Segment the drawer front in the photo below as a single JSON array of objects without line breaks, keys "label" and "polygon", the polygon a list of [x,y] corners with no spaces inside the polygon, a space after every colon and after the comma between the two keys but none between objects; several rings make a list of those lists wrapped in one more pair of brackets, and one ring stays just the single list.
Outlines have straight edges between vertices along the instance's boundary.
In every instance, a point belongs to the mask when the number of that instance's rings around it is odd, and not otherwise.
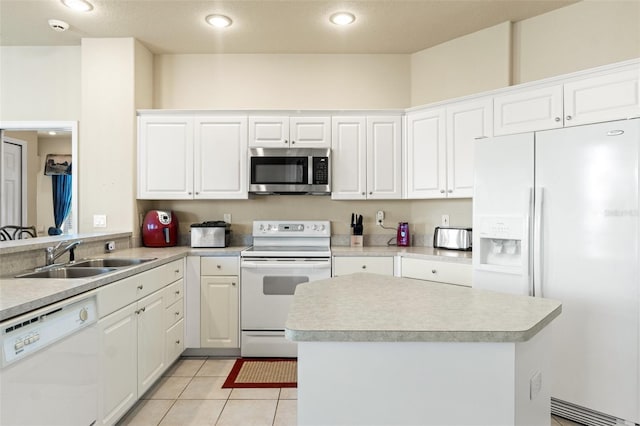
[{"label": "drawer front", "polygon": [[333,276],[338,276],[361,272],[373,273],[393,276],[394,272],[393,260],[393,256],[363,256],[361,257],[334,257],[333,272]]},{"label": "drawer front", "polygon": [[452,262],[444,262],[403,257],[401,261],[403,277],[460,285],[471,286],[472,278],[472,265],[468,264]]},{"label": "drawer front", "polygon": [[180,259],[139,274],[143,277],[142,288],[138,288],[138,297],[143,297],[165,287],[166,286],[183,277],[184,271],[184,260]]},{"label": "drawer front", "polygon": [[166,365],[169,366],[181,355],[184,350],[184,319],[183,318],[166,331],[165,347]]},{"label": "drawer front", "polygon": [[184,279],[180,279],[164,288],[164,293],[163,297],[164,299],[164,303],[165,307],[168,307],[184,297]]},{"label": "drawer front", "polygon": [[220,275],[228,276],[231,275],[239,275],[239,258],[235,256],[226,256],[222,257],[201,257],[201,276]]},{"label": "drawer front", "polygon": [[98,291],[97,295],[98,311],[98,317],[101,318],[136,301],[138,298],[137,292],[142,280],[138,274],[115,282],[102,287]]},{"label": "drawer front", "polygon": [[165,324],[166,328],[170,328],[178,321],[184,318],[184,299],[180,299],[174,303],[170,306],[166,308],[165,313]]}]

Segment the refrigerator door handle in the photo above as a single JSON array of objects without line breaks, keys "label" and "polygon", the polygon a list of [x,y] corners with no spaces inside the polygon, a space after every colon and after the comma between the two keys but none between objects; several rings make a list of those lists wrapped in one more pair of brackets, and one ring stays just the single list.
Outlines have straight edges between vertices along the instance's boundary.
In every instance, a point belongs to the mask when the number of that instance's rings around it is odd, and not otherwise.
[{"label": "refrigerator door handle", "polygon": [[538,297],[543,297],[542,286],[543,288],[543,279],[542,275],[543,271],[543,245],[542,236],[543,226],[542,213],[543,209],[544,187],[537,187],[534,192],[534,208],[533,251],[533,296]]},{"label": "refrigerator door handle", "polygon": [[528,290],[528,295],[534,296],[534,283],[533,264],[534,258],[531,243],[533,240],[533,220],[535,216],[534,205],[534,188],[530,187],[528,195],[528,205],[526,227],[526,244],[523,243],[522,249],[526,251],[526,271]]}]

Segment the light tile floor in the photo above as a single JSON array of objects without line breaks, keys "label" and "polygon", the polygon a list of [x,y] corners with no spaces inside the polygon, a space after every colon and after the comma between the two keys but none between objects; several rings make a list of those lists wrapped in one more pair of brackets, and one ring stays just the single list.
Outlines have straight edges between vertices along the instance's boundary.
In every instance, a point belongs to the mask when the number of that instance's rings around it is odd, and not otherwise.
[{"label": "light tile floor", "polygon": [[[234,359],[200,358],[191,357],[179,359],[127,414],[118,425],[163,426],[167,425],[186,426],[245,426],[249,425],[262,426],[295,426],[297,413],[297,388],[247,389],[225,389],[221,388],[235,361]],[[579,426],[579,424],[556,416],[551,416],[550,426]]]}]

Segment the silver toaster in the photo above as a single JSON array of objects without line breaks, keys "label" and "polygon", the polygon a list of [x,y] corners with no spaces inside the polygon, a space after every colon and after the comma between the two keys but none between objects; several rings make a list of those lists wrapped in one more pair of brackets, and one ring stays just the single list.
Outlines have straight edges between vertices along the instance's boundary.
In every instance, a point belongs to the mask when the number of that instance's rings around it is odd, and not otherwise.
[{"label": "silver toaster", "polygon": [[459,250],[472,251],[472,228],[452,227],[435,227],[434,234],[433,247],[437,248],[455,250]]},{"label": "silver toaster", "polygon": [[190,228],[191,232],[191,247],[196,248],[220,248],[229,246],[230,238],[230,225],[223,221],[210,221],[196,224],[192,224]]}]

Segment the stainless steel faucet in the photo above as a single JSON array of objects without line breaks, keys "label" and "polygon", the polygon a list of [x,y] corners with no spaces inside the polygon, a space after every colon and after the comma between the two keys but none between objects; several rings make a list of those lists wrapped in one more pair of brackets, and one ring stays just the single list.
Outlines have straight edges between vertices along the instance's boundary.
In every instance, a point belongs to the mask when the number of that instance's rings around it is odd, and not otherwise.
[{"label": "stainless steel faucet", "polygon": [[74,254],[74,249],[83,241],[75,241],[63,248],[61,246],[69,241],[62,241],[54,247],[46,247],[46,265],[49,266],[53,264],[55,260],[67,252],[71,253],[70,254],[70,261],[73,261],[75,257]]}]

